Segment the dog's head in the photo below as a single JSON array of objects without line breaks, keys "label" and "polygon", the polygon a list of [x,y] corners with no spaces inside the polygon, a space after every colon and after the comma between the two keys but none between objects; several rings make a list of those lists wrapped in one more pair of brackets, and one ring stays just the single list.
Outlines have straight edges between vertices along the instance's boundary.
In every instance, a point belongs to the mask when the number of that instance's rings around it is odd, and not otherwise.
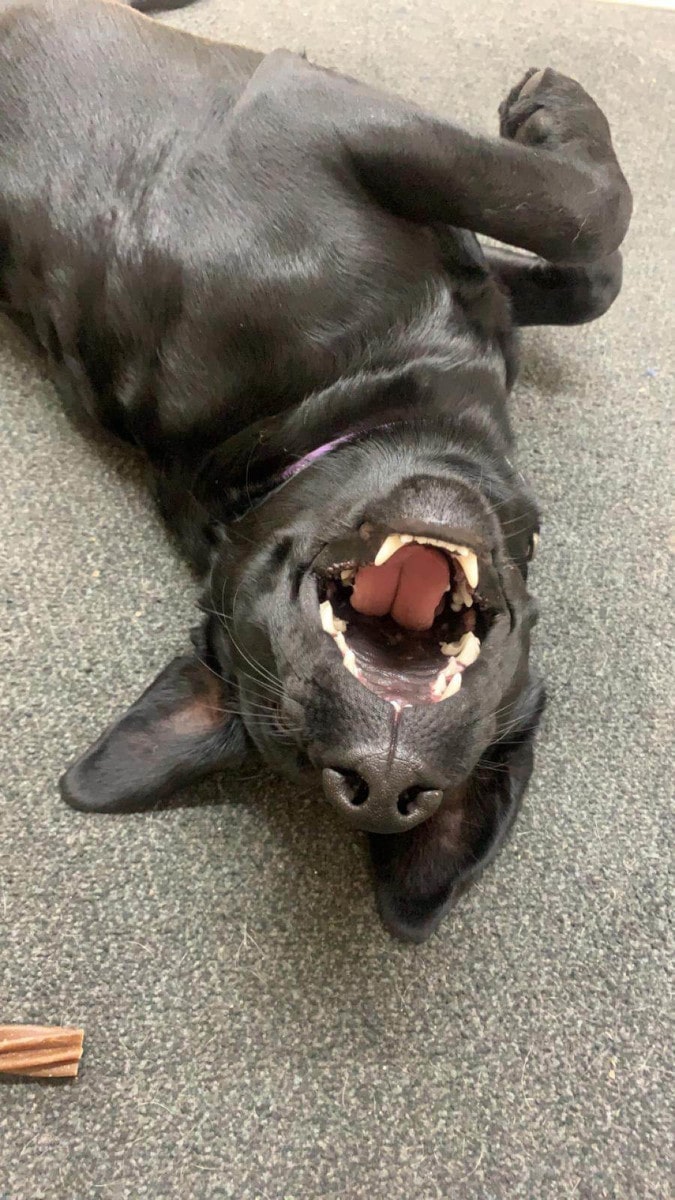
[{"label": "dog's head", "polygon": [[107,810],[151,803],[198,776],[229,766],[251,741],[271,767],[294,778],[313,773],[326,796],[353,826],[377,833],[406,831],[431,815],[459,791],[511,721],[528,681],[529,636],[535,610],[525,588],[526,566],[538,525],[536,510],[515,473],[498,476],[490,459],[478,463],[437,436],[411,427],[342,445],[290,476],[266,499],[219,532],[203,604],[205,616],[194,654],[175,660],[128,713],[65,775],[65,795],[79,807]]}]

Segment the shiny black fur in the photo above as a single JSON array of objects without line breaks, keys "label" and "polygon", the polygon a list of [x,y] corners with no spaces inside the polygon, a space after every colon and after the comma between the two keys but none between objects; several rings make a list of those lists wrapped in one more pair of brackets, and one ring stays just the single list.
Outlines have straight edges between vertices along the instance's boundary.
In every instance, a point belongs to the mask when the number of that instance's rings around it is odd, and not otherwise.
[{"label": "shiny black fur", "polygon": [[[78,808],[111,811],[149,805],[211,772],[226,769],[255,746],[269,764],[292,777],[317,777],[323,767],[393,759],[445,794],[439,812],[406,834],[370,837],[380,911],[389,928],[407,939],[426,938],[459,892],[496,852],[516,814],[532,765],[532,742],[543,705],[543,688],[529,665],[529,633],[536,614],[525,584],[539,514],[513,463],[506,399],[516,371],[516,325],[590,320],[606,310],[621,286],[619,246],[628,224],[631,200],[601,111],[577,83],[553,71],[529,72],[501,105],[501,139],[475,137],[408,104],[282,51],[267,55],[191,38],[108,2],[59,0],[3,8],[0,13],[0,303],[36,337],[69,404],[145,451],[155,469],[162,514],[205,581],[203,622],[192,652],[174,660],[136,703],[64,776],[63,795]],[[407,709],[394,728],[391,709],[340,667],[334,644],[320,629],[312,563],[327,545],[366,522],[461,540],[477,550],[493,622],[480,657],[451,701]],[[288,481],[283,473],[298,457],[350,430],[355,436]],[[476,232],[527,249],[537,257],[481,247]]]}]

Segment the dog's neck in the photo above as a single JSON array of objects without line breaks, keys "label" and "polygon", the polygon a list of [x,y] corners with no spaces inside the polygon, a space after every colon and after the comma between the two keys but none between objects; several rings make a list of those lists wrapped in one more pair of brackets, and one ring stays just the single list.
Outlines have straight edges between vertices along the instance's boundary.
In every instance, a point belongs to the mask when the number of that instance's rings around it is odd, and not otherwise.
[{"label": "dog's neck", "polygon": [[429,423],[450,444],[458,439],[472,443],[489,441],[492,455],[506,458],[511,449],[511,433],[506,412],[504,386],[489,369],[474,365],[446,372],[421,361],[391,372],[343,378],[326,390],[311,395],[290,411],[261,421],[221,443],[203,459],[191,483],[191,491],[216,519],[230,521],[244,514],[303,471],[344,446],[386,432],[395,438],[399,429]]}]

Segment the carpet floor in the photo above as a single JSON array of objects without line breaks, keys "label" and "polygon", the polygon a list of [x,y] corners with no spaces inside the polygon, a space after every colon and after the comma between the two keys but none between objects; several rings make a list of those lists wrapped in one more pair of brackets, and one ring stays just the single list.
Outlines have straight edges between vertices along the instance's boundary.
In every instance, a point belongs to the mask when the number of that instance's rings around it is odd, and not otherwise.
[{"label": "carpet floor", "polygon": [[667,546],[668,402],[673,386],[672,156],[665,102],[673,93],[675,14],[590,0],[406,0],[205,0],[170,20],[195,31],[268,49],[281,45],[395,91],[474,128],[496,130],[496,105],[527,66],[550,64],[580,79],[606,110],[637,205],[626,247],[624,292],[605,320],[581,329],[528,331],[513,406],[523,467],[543,506],[546,522],[533,580],[542,610],[535,651],[551,695],[534,781],[515,834],[495,865],[430,942],[418,949],[394,943],[378,924],[361,846],[321,805],[266,777],[221,778],[198,789],[191,806],[119,819],[87,817],[64,808],[54,786],[63,767],[181,646],[194,615],[194,586],[165,539],[132,457],[93,445],[71,428],[35,357],[7,322],[0,336],[0,1021],[76,1023],[86,1027],[86,1056],[78,1082],[60,1087],[31,1082],[0,1086],[0,1197],[4,1200],[566,1200],[667,1200],[673,1116],[669,1110],[668,827],[670,796]]}]

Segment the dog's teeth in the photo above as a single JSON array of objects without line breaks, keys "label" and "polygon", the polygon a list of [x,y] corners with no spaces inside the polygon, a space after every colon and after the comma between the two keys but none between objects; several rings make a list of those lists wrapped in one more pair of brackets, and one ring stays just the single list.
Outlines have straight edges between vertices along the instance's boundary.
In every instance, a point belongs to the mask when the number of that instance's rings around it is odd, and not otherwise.
[{"label": "dog's teeth", "polygon": [[340,577],[341,581],[345,584],[353,584],[355,578],[356,572],[354,568],[346,568],[340,571]]},{"label": "dog's teeth", "polygon": [[443,701],[449,698],[455,694],[460,690],[462,683],[462,677],[461,673],[456,673],[451,679],[439,697],[439,701]]},{"label": "dog's teeth", "polygon": [[475,662],[481,651],[481,644],[479,639],[471,632],[466,632],[458,642],[450,643],[440,643],[441,652],[445,656],[455,658],[458,664],[466,667]]},{"label": "dog's teeth", "polygon": [[347,670],[353,675],[358,678],[358,669],[356,665],[356,657],[354,651],[350,649],[347,649],[343,657],[343,663]]},{"label": "dog's teeth", "polygon": [[320,615],[322,627],[324,631],[332,636],[336,635],[335,619],[330,601],[326,600],[320,604]]},{"label": "dog's teeth", "polygon": [[336,644],[343,658],[343,660],[348,652],[348,648],[343,631],[336,631],[334,635]]},{"label": "dog's teeth", "polygon": [[448,686],[455,677],[459,678],[463,672],[464,667],[460,665],[455,658],[451,658],[446,667],[438,674],[431,687],[432,693],[436,698],[440,699],[443,695]]},{"label": "dog's teeth", "polygon": [[470,608],[473,604],[473,597],[465,586],[461,584],[455,589],[452,594],[451,608],[453,612],[457,613],[464,607]]},{"label": "dog's teeth", "polygon": [[467,582],[472,590],[477,587],[479,578],[479,573],[477,557],[474,553],[470,552],[459,560],[462,569],[466,578]]},{"label": "dog's teeth", "polygon": [[423,535],[417,535],[412,540],[419,544],[436,546],[445,550],[455,555],[464,556],[473,553],[465,547],[450,543],[441,539]]},{"label": "dog's teeth", "polygon": [[374,563],[375,566],[380,566],[387,562],[402,546],[404,543],[400,535],[396,534],[392,534],[387,537],[382,544],[375,558]]},{"label": "dog's teeth", "polygon": [[463,546],[430,536],[401,533],[401,534],[389,534],[382,544],[374,561],[374,565],[379,566],[383,564],[404,545],[412,543],[437,547],[442,549],[461,559],[471,586],[474,587],[473,579],[478,580],[477,565],[477,558],[473,551]]},{"label": "dog's teeth", "polygon": [[342,652],[346,649],[346,643],[343,636],[348,626],[347,622],[340,618],[334,616],[330,601],[325,601],[320,604],[320,617],[323,630],[335,639]]},{"label": "dog's teeth", "polygon": [[459,652],[456,656],[459,663],[466,667],[472,665],[480,655],[481,649],[481,644],[479,639],[471,632],[467,632],[463,636],[460,642]]},{"label": "dog's teeth", "polygon": [[473,604],[473,597],[466,579],[462,576],[457,579],[455,587],[452,594],[451,608],[453,612],[459,612],[463,606],[470,608]]}]

